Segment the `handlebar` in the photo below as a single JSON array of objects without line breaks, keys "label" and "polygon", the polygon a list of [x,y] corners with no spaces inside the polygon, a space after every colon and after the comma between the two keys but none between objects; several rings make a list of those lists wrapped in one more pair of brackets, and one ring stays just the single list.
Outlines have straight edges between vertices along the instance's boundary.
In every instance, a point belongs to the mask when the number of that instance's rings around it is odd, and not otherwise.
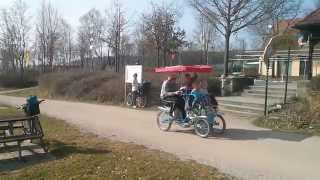
[{"label": "handlebar", "polygon": [[[24,109],[25,108],[27,104],[23,104],[15,107],[19,110],[22,109]],[[43,99],[43,100],[38,101],[38,103],[39,105],[44,102],[47,101]]]}]

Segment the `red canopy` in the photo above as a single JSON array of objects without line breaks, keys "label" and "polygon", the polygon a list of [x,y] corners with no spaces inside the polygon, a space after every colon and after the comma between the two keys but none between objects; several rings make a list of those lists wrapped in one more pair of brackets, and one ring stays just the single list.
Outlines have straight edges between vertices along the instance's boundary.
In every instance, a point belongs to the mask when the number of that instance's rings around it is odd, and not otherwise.
[{"label": "red canopy", "polygon": [[208,65],[200,65],[184,66],[180,65],[178,66],[174,66],[164,67],[156,68],[155,71],[157,73],[184,73],[188,72],[201,73],[208,73],[212,72],[212,67]]}]

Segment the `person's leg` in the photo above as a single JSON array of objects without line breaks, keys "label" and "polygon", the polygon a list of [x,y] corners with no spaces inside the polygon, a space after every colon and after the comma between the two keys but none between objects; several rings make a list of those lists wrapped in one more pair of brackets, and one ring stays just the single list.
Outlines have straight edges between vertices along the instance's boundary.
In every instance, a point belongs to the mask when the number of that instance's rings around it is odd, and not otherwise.
[{"label": "person's leg", "polygon": [[132,101],[134,107],[135,106],[136,106],[137,93],[138,95],[137,91],[133,91],[132,93],[132,97],[133,103]]},{"label": "person's leg", "polygon": [[185,103],[185,101],[181,96],[177,96],[176,99],[176,107],[182,112],[183,120],[186,119]]},{"label": "person's leg", "polygon": [[[172,102],[176,102],[177,100],[175,96],[167,96],[169,97],[164,97],[163,100]],[[174,103],[171,107],[170,112],[171,116],[173,113],[175,104],[174,106]]]},{"label": "person's leg", "polygon": [[212,95],[209,95],[211,105],[214,107],[217,107],[218,105],[218,103],[214,95],[210,94]]}]

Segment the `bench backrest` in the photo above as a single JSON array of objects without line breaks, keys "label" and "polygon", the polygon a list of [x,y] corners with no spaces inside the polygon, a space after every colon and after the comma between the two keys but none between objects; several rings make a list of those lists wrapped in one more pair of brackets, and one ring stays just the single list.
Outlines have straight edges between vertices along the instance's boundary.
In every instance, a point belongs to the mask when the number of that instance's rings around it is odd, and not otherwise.
[{"label": "bench backrest", "polygon": [[[0,120],[0,125],[1,129],[0,134],[0,141],[5,142],[5,139],[14,139],[15,137],[19,137],[19,139],[23,138],[24,137],[28,138],[29,137],[43,137],[43,132],[38,116],[33,116],[35,117],[28,117],[22,118],[10,119]],[[2,132],[6,131],[6,133]]]}]

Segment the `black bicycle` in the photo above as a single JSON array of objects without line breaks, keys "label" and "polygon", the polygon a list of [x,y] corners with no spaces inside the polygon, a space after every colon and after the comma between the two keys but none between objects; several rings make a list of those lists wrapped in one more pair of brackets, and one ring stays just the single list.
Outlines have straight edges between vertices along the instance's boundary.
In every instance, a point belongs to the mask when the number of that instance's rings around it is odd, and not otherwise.
[{"label": "black bicycle", "polygon": [[136,96],[135,101],[137,102],[134,102],[134,96],[133,92],[130,92],[127,96],[127,106],[134,106],[134,105],[139,108],[143,108],[147,107],[148,103],[148,95],[151,87],[151,83],[149,82],[145,82],[140,85],[137,92],[135,96]]}]

